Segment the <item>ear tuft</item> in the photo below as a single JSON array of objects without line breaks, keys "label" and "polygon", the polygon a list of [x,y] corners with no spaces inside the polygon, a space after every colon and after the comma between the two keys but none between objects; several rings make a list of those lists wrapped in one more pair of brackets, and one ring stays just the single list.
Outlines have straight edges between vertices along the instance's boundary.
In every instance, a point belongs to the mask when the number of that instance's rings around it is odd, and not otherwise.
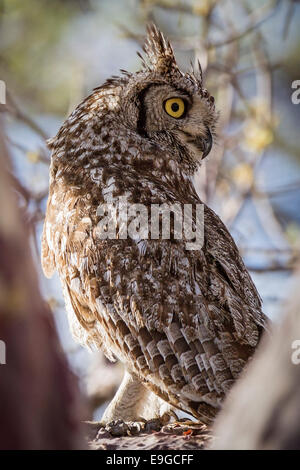
[{"label": "ear tuft", "polygon": [[[149,63],[148,69],[157,71],[164,74],[168,73],[172,70],[178,70],[173,50],[171,45],[169,41],[165,39],[164,35],[162,33],[154,24],[147,25],[147,37],[143,49],[146,54],[146,58]],[[145,60],[143,60],[143,64],[145,67]]]}]

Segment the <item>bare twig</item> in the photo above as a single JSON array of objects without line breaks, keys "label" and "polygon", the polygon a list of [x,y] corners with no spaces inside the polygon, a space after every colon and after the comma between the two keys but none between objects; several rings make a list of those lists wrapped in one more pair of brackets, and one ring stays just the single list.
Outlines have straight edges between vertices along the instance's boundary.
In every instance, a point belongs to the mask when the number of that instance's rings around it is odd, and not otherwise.
[{"label": "bare twig", "polygon": [[7,90],[6,94],[7,102],[6,107],[7,111],[11,113],[15,118],[21,121],[29,127],[44,140],[47,140],[49,137],[39,125],[27,114],[18,106],[10,91]]}]

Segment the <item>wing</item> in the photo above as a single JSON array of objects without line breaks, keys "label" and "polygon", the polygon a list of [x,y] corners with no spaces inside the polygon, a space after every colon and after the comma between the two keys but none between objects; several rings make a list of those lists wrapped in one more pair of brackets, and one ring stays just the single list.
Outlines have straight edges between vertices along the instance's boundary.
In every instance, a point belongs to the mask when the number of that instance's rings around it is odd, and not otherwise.
[{"label": "wing", "polygon": [[[52,231],[51,229],[52,223],[46,215],[46,219],[44,224],[41,245],[41,260],[43,271],[46,277],[51,278],[56,268],[55,263],[55,259],[53,250],[49,248],[48,239],[49,241],[49,235]],[[50,247],[51,245],[51,239],[50,241]],[[48,236],[46,235],[48,231]]]},{"label": "wing", "polygon": [[185,240],[99,239],[97,228],[98,222],[97,205],[104,201],[110,186],[115,193],[124,194],[124,186],[131,196],[130,202],[140,202],[146,205],[164,202],[201,203],[188,180],[179,175],[177,184],[156,179],[152,172],[147,173],[146,158],[143,154],[143,174],[137,166],[137,172],[123,171],[120,164],[106,168],[106,174],[101,186],[79,179],[83,171],[79,169],[76,184],[70,185],[66,176],[60,179],[57,173],[51,185],[44,231],[43,262],[45,271],[51,273],[56,266],[62,282],[67,308],[75,334],[81,341],[91,345],[102,346],[110,357],[117,357],[142,379],[144,384],[165,400],[207,422],[215,416],[225,395],[254,351],[266,321],[261,311],[261,302],[232,238],[221,221],[209,208],[205,207],[204,244],[200,251],[186,251]]},{"label": "wing", "polygon": [[260,299],[230,235],[218,217],[206,207],[205,214],[205,242],[202,250],[195,252],[186,250],[181,240],[98,240],[95,234],[95,221],[86,216],[86,201],[80,204],[81,199],[76,199],[77,210],[69,201],[68,227],[61,236],[57,234],[65,224],[56,224],[56,239],[61,240],[54,249],[58,268],[63,281],[67,306],[70,314],[75,317],[78,329],[77,336],[90,345],[103,346],[109,358],[117,357],[139,376],[150,389],[175,406],[191,413],[207,422],[211,420],[219,408],[224,396],[253,353],[265,323],[265,318],[261,311]]}]

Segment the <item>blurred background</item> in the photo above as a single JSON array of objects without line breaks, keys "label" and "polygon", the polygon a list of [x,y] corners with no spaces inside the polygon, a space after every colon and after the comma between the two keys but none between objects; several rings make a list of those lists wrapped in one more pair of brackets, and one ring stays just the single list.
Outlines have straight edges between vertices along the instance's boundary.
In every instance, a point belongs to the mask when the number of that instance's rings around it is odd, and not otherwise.
[{"label": "blurred background", "polygon": [[32,249],[43,295],[53,311],[61,342],[73,370],[78,375],[83,393],[88,397],[90,415],[99,420],[107,402],[114,393],[123,374],[120,364],[111,364],[99,353],[86,351],[74,342],[69,331],[58,276],[46,281],[40,268],[40,241],[48,190],[48,171],[50,155],[45,143],[46,139],[55,135],[65,118],[82,99],[112,74],[117,74],[120,68],[135,72],[141,65],[135,51],[141,50],[147,22],[154,22],[171,39],[179,65],[186,71],[199,60],[202,66],[207,89],[214,95],[220,115],[217,143],[196,177],[197,190],[202,199],[219,214],[234,237],[263,299],[265,313],[275,321],[279,319],[294,279],[294,269],[299,259],[300,237],[300,161],[299,139],[300,106],[291,102],[293,80],[300,80],[300,2],[292,0],[28,0],[0,0],[0,79],[6,84],[6,103],[0,105],[1,116],[4,124],[6,145],[13,163],[13,183],[31,232]]}]

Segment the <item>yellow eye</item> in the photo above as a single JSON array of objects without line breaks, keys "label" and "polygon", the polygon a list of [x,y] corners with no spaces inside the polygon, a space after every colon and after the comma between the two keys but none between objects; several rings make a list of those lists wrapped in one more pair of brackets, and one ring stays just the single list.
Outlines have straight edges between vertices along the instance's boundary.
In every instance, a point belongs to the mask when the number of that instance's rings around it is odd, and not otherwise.
[{"label": "yellow eye", "polygon": [[175,118],[179,118],[183,116],[185,112],[186,105],[184,100],[181,98],[168,98],[164,103],[164,108],[168,115]]}]

